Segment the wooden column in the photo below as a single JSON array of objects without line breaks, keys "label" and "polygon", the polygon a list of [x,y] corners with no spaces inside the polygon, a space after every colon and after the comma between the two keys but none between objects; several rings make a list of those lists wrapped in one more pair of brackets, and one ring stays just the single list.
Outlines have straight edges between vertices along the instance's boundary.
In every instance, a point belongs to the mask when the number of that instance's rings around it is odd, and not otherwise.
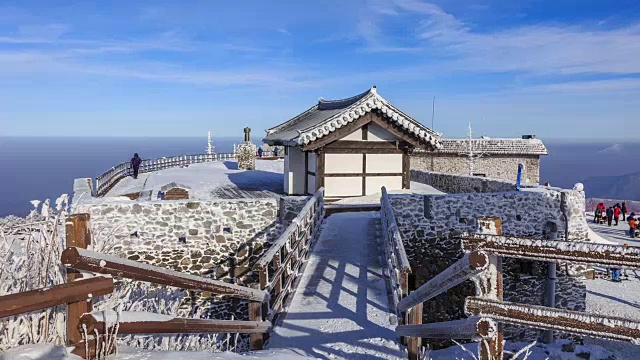
[{"label": "wooden column", "polygon": [[[418,337],[407,337],[407,343],[408,356],[409,360],[420,360],[420,353],[422,338]],[[409,324],[422,324],[423,310],[423,304],[421,303],[413,307],[409,312]]]},{"label": "wooden column", "polygon": [[[489,262],[487,282],[485,289],[481,289],[484,293],[481,294],[482,297],[503,301],[503,280],[502,257],[494,255],[489,255]],[[483,339],[480,345],[480,349],[479,360],[503,360],[503,324],[498,322],[495,335],[487,339]],[[500,218],[494,217],[485,217],[478,219],[480,229],[482,229],[482,233],[502,236],[502,223]]]},{"label": "wooden column", "polygon": [[[262,303],[254,301],[250,301],[249,304],[249,321],[263,322],[264,320],[262,312]],[[263,333],[252,333],[250,336],[250,350],[262,350],[264,344]],[[252,284],[251,287],[256,289],[260,289],[260,284]]]},{"label": "wooden column", "polygon": [[402,188],[405,189],[410,189],[410,183],[411,179],[410,170],[410,158],[408,152],[408,150],[404,150],[402,156],[402,161],[403,181]]},{"label": "wooden column", "polygon": [[316,159],[316,167],[317,165],[316,174],[316,191],[322,187],[324,187],[325,162],[325,154],[322,148],[317,150]]},{"label": "wooden column", "polygon": [[[65,227],[66,233],[66,247],[76,247],[86,249],[91,243],[91,236],[89,226],[90,214],[75,214],[66,218],[66,223]],[[92,311],[92,305],[91,301],[82,300],[77,302],[69,303],[67,309],[67,344],[71,345],[81,342],[82,336],[79,330],[79,320],[82,314],[87,313]],[[78,271],[73,269],[67,269],[67,282],[73,282],[74,280],[82,278],[82,274]]]},{"label": "wooden column", "polygon": [[309,168],[309,163],[308,158],[309,152],[305,151],[304,150],[304,155],[305,169],[304,174],[305,178],[304,183],[305,188],[304,189],[303,194],[309,194],[308,188]]}]

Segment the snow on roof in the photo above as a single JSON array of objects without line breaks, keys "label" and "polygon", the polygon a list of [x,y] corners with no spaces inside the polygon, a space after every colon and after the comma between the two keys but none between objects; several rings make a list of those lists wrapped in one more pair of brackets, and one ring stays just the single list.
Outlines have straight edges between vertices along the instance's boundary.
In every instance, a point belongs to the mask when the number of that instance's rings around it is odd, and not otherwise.
[{"label": "snow on roof", "polygon": [[317,104],[293,118],[277,126],[267,130],[267,135],[263,140],[266,144],[295,146],[306,145],[321,138],[354,121],[369,112],[376,109],[382,112],[387,120],[397,125],[413,136],[430,144],[435,148],[440,148],[439,134],[424,126],[392,105],[378,94],[375,85],[372,88],[358,95],[349,98],[337,100],[325,100],[320,98]]},{"label": "snow on roof", "polygon": [[[548,155],[548,152],[543,142],[539,139],[532,139],[504,138],[500,139],[496,138],[488,138],[484,139],[472,139],[472,147],[474,152],[494,155]],[[442,147],[435,150],[436,153],[455,154],[465,153],[469,151],[469,139],[441,139]]]}]

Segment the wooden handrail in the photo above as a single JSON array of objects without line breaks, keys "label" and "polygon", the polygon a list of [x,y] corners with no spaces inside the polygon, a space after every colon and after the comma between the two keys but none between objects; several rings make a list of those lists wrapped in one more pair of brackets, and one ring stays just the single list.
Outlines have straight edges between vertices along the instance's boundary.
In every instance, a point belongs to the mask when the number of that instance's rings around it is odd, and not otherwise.
[{"label": "wooden handrail", "polygon": [[315,205],[319,198],[324,197],[324,188],[320,188],[314,195],[305,205],[297,216],[294,218],[289,226],[270,247],[258,260],[255,265],[258,268],[266,268],[273,259],[275,255],[279,252],[282,247],[286,245],[290,238],[297,229],[303,217],[307,215],[312,207]]},{"label": "wooden handrail", "polygon": [[220,295],[226,295],[247,300],[263,302],[269,300],[269,294],[264,291],[236,285],[183,273],[160,267],[145,264],[83,249],[74,247],[70,247],[63,251],[61,259],[62,263],[71,268],[122,277],[136,280],[177,287],[190,290],[208,291]]},{"label": "wooden handrail", "polygon": [[405,311],[434,297],[463,282],[484,271],[489,266],[489,258],[487,254],[478,251],[478,252],[469,253],[465,254],[462,258],[445,270],[435,276],[399,302],[398,307],[398,311]]},{"label": "wooden handrail", "polygon": [[[170,334],[181,333],[185,334],[208,333],[244,333],[249,334],[268,332],[272,326],[269,321],[251,321],[181,318],[175,318],[170,316],[144,312],[122,312],[118,324],[118,334]],[[104,313],[96,312],[83,315],[80,319],[81,326],[86,326],[88,334],[96,330],[100,333],[104,333],[106,323],[114,325],[117,319],[117,314],[113,311],[109,311]],[[105,317],[109,318],[109,321],[105,322]]]},{"label": "wooden handrail", "polygon": [[8,317],[54,306],[88,300],[95,296],[102,296],[113,292],[114,288],[113,280],[109,277],[93,277],[95,278],[83,279],[46,288],[42,288],[34,290],[2,296],[0,296],[0,318]]},{"label": "wooden handrail", "polygon": [[464,319],[442,322],[423,324],[400,325],[396,327],[396,333],[401,336],[419,337],[423,338],[440,339],[461,339],[474,340],[480,337],[488,337],[497,331],[497,324],[493,321],[475,316]]},{"label": "wooden handrail", "polygon": [[467,297],[465,304],[465,310],[467,314],[485,317],[501,322],[543,329],[555,330],[578,335],[602,338],[611,340],[632,342],[636,344],[640,342],[640,322],[624,318],[547,307],[502,301],[476,297]]},{"label": "wooden handrail", "polygon": [[595,264],[605,266],[624,266],[630,268],[640,268],[640,248],[618,245],[609,245],[584,242],[546,240],[475,234],[461,237],[463,248],[468,251],[477,249],[500,256],[542,261],[567,261],[579,263]]}]

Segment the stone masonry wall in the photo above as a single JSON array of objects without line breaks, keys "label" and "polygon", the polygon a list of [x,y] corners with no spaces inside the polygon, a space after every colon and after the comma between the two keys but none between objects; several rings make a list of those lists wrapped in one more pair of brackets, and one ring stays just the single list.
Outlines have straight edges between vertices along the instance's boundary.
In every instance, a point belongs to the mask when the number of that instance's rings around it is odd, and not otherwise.
[{"label": "stone masonry wall", "polygon": [[512,182],[499,179],[492,179],[478,176],[458,175],[444,173],[416,170],[411,168],[411,181],[413,181],[429,185],[441,191],[449,194],[466,193],[485,193],[506,192],[515,190],[515,182]]},{"label": "stone masonry wall", "polygon": [[[503,220],[503,234],[507,236],[541,237],[548,221],[558,224],[559,237],[565,238],[565,214],[569,219],[569,226],[580,221],[576,214],[579,209],[579,199],[584,197],[583,193],[576,191],[558,191],[546,189],[533,191],[475,194],[435,195],[390,195],[390,200],[413,272],[410,286],[414,288],[424,283],[457,261],[463,255],[460,242],[456,239],[462,233],[475,233],[477,229],[477,218],[481,216],[497,216]],[[504,259],[504,286],[505,300],[542,305],[544,294],[544,279],[546,275],[546,264],[533,262],[531,274],[520,274],[520,262],[513,259]],[[447,321],[464,317],[463,310],[464,298],[476,294],[472,282],[466,282],[431,300],[425,304],[425,322]],[[557,307],[584,311],[586,291],[582,283],[558,270]],[[517,327],[508,327],[505,331],[506,338],[529,340],[536,337],[538,331]],[[586,230],[569,228],[569,240],[586,239]],[[566,206],[562,202],[563,195],[567,199]]]},{"label": "stone masonry wall", "polygon": [[[278,199],[244,199],[242,200],[146,202],[111,201],[107,202],[80,202],[73,211],[90,213],[93,242],[102,245],[102,251],[112,253],[128,259],[192,274],[242,285],[259,282],[258,276],[252,272],[253,264],[277,237],[282,230],[278,222]],[[187,314],[197,309],[205,317],[223,319],[247,319],[248,311],[246,301],[235,299],[224,299],[206,292],[192,292],[183,302]]]},{"label": "stone masonry wall", "polygon": [[[520,155],[487,155],[474,160],[474,173],[481,174],[489,178],[506,180],[514,182],[517,180],[517,172],[518,164],[522,163],[524,167],[522,183],[538,184],[540,180],[539,169],[539,156],[535,155],[530,156]],[[421,170],[452,174],[468,174],[468,158],[452,154],[416,153],[410,157],[410,165],[411,169]]]}]

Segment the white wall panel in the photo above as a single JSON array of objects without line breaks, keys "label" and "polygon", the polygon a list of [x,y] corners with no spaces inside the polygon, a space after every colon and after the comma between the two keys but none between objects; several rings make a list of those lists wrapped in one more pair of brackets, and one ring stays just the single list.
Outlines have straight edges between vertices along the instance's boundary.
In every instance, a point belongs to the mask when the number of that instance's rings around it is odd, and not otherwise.
[{"label": "white wall panel", "polygon": [[362,173],[363,154],[325,154],[325,174],[338,173]]},{"label": "white wall panel", "polygon": [[368,141],[390,141],[399,140],[396,136],[374,123],[369,123],[368,128]]},{"label": "white wall panel", "polygon": [[362,131],[360,127],[359,129],[340,139],[341,140],[362,140]]},{"label": "white wall panel", "polygon": [[300,147],[290,147],[288,153],[288,173],[285,173],[285,177],[289,177],[288,194],[294,194],[298,195],[305,194],[305,178],[306,174],[304,154]]},{"label": "white wall panel", "polygon": [[367,173],[402,173],[402,154],[367,154],[366,169]]},{"label": "white wall panel", "polygon": [[314,172],[315,173],[317,171],[316,166],[317,168],[316,154],[312,152],[309,152],[308,155],[308,171]]},{"label": "white wall panel", "polygon": [[385,186],[388,191],[394,190],[398,190],[402,189],[402,176],[367,176],[366,179],[365,190],[366,188],[366,195],[376,194],[381,192],[381,187]]},{"label": "white wall panel", "polygon": [[362,196],[362,177],[324,177],[325,192],[325,196],[329,197],[352,196]]}]

